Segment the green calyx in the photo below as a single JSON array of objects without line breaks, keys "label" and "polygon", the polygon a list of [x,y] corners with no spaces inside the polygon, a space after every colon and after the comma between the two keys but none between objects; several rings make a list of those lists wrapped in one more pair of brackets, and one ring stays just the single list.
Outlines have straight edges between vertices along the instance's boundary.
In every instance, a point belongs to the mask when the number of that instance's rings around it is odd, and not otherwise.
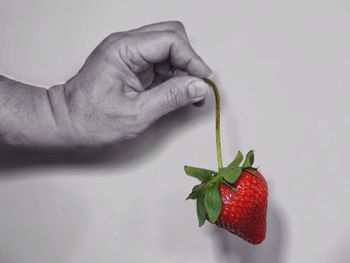
[{"label": "green calyx", "polygon": [[[218,172],[211,170],[188,166],[184,166],[185,173],[190,176],[198,179],[201,183],[193,187],[193,188],[187,199],[197,200],[197,214],[200,227],[205,223],[206,218],[212,223],[216,222],[220,215],[222,207],[222,204],[219,186],[222,183],[230,187],[235,193],[237,190],[234,186],[234,184],[239,178],[241,174],[245,169],[248,173],[251,169],[256,170],[252,167],[254,160],[254,151],[250,150],[243,161],[243,154],[239,151],[233,161],[226,167],[220,168]],[[251,172],[252,175],[255,175]]]}]

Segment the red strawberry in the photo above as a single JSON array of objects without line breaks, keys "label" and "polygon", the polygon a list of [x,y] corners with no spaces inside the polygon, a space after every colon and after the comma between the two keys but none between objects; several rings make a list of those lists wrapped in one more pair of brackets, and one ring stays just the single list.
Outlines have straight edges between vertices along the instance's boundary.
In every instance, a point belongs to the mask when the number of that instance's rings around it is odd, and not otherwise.
[{"label": "red strawberry", "polygon": [[185,166],[185,172],[189,175],[198,178],[202,183],[194,187],[188,199],[197,199],[197,213],[200,227],[204,224],[206,219],[220,227],[221,227],[253,244],[259,244],[265,239],[266,227],[266,216],[268,191],[267,184],[262,174],[255,168],[251,167],[254,160],[254,152],[250,150],[242,166],[239,166],[244,156],[239,151],[234,161],[228,167],[220,168],[218,173],[214,171],[193,167]]},{"label": "red strawberry", "polygon": [[214,82],[208,79],[203,80],[211,86],[214,92],[216,101],[216,138],[218,167],[218,171],[209,170],[195,167],[185,166],[185,173],[198,179],[202,182],[193,188],[191,193],[187,199],[195,199],[197,203],[197,213],[200,227],[204,224],[206,219],[218,226],[223,228],[253,244],[259,244],[265,239],[266,227],[266,217],[268,190],[267,184],[263,176],[257,169],[252,167],[254,160],[254,153],[251,149],[247,154],[243,162],[243,155],[239,150],[234,160],[227,167],[223,167],[221,153],[220,130],[220,101],[219,92]]},{"label": "red strawberry", "polygon": [[222,183],[220,185],[220,191],[222,202],[222,209],[219,219],[214,223],[218,226],[223,228],[253,244],[259,244],[265,239],[266,227],[266,221],[267,199],[268,193],[267,184],[261,173],[256,170],[244,170],[241,174],[237,181],[232,185],[237,189],[236,193],[232,191],[232,188]]}]

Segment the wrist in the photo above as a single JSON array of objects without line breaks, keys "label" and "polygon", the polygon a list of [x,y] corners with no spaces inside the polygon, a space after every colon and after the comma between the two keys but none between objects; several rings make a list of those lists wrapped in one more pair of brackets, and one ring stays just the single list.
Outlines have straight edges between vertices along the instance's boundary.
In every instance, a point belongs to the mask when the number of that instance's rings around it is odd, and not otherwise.
[{"label": "wrist", "polygon": [[58,140],[58,145],[65,148],[71,148],[79,146],[80,144],[77,139],[76,133],[76,129],[74,125],[68,103],[64,84],[60,85],[56,85],[47,90],[50,106],[55,125],[55,129],[57,134]]}]

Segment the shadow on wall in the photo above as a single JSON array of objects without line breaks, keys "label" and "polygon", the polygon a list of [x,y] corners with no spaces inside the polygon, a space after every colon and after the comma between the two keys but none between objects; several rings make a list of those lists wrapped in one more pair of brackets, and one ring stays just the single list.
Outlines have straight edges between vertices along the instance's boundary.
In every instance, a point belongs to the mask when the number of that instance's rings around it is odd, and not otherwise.
[{"label": "shadow on wall", "polygon": [[137,138],[117,145],[100,148],[77,150],[30,150],[7,148],[0,148],[0,176],[6,176],[6,171],[10,171],[40,166],[65,166],[69,165],[80,166],[100,166],[112,165],[125,168],[137,165],[141,165],[154,155],[160,148],[164,147],[167,139],[177,130],[182,129],[189,125],[194,125],[208,116],[213,106],[208,103],[200,109],[196,109],[190,106],[180,109],[165,116],[152,125],[152,126]]},{"label": "shadow on wall", "polygon": [[252,245],[233,235],[225,230],[215,227],[213,230],[214,242],[214,250],[216,258],[216,262],[225,263],[279,263],[284,262],[284,253],[287,230],[285,223],[286,223],[286,219],[281,210],[272,203],[269,206],[267,218],[267,235],[265,241],[259,245]]}]

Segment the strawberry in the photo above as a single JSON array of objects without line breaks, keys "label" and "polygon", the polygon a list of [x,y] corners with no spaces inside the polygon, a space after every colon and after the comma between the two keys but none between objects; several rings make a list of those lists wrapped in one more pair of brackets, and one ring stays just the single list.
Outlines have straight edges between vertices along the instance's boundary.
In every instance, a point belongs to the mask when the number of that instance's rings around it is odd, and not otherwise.
[{"label": "strawberry", "polygon": [[198,221],[200,226],[204,225],[206,219],[210,222],[219,226],[253,244],[259,244],[265,239],[266,229],[266,220],[268,189],[265,179],[258,169],[253,167],[254,159],[254,151],[250,150],[244,159],[243,155],[239,150],[233,161],[227,167],[223,167],[221,154],[220,131],[220,101],[218,89],[211,80],[203,79],[213,88],[216,100],[216,137],[218,164],[218,171],[211,170],[189,166],[185,166],[185,173],[198,179],[202,182],[195,186],[187,199],[192,199],[196,200]]},{"label": "strawberry", "polygon": [[[243,170],[240,176],[233,186],[237,191],[233,193],[232,188],[223,183],[219,184],[222,203],[221,213],[218,220],[214,223],[218,226],[223,228],[253,244],[259,244],[265,239],[266,227],[267,194],[267,185],[265,180],[261,173],[256,170]],[[255,176],[252,176],[251,172],[255,172]]]}]

